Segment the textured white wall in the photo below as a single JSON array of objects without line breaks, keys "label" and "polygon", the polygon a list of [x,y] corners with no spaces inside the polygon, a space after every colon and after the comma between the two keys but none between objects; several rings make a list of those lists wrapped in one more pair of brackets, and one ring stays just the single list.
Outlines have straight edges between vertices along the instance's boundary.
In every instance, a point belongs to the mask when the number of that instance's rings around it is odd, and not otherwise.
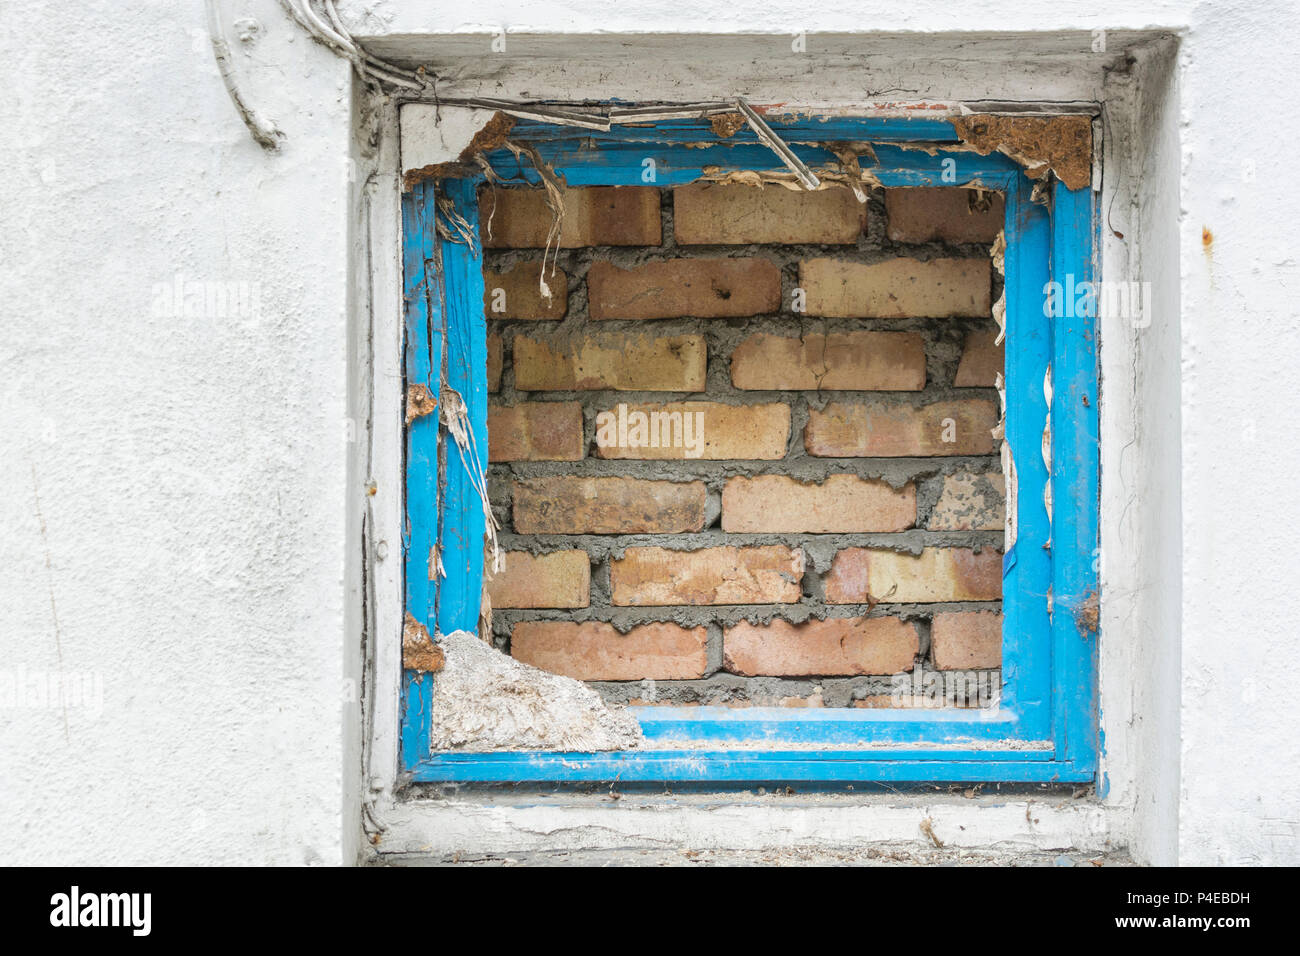
[{"label": "textured white wall", "polygon": [[[356,708],[346,702],[357,661],[357,445],[345,440],[364,386],[356,172],[350,78],[344,65],[300,36],[272,0],[233,0],[226,19],[255,16],[265,33],[237,58],[248,99],[288,133],[282,156],[266,156],[245,134],[210,62],[199,1],[131,5],[31,3],[0,10],[0,53],[13,95],[1,101],[9,198],[3,206],[0,389],[4,535],[0,537],[0,674],[85,673],[102,680],[102,708],[0,708],[0,806],[6,862],[341,862],[355,858]],[[1144,556],[1114,582],[1159,590],[1127,616],[1104,610],[1105,644],[1142,673],[1111,668],[1107,738],[1125,756],[1115,775],[1121,805],[1142,804],[1134,840],[1148,858],[1189,862],[1300,862],[1300,787],[1288,677],[1300,668],[1300,645],[1293,639],[1297,448],[1290,438],[1288,403],[1297,386],[1298,198],[1286,188],[1283,125],[1269,119],[1295,97],[1289,56],[1300,36],[1296,11],[1255,0],[1129,4],[1118,1],[875,4],[773,0],[732,7],[488,0],[468,8],[430,2],[345,4],[357,31],[392,49],[447,49],[465,69],[464,88],[514,95],[579,95],[608,90],[626,98],[744,92],[806,104],[981,97],[1098,98],[1103,80],[1071,46],[1095,30],[1169,29],[1183,36],[1169,101],[1147,89],[1132,92],[1138,102],[1176,104],[1178,121],[1146,134],[1181,151],[1177,196],[1147,189],[1133,210],[1167,312],[1150,337],[1133,336],[1134,398],[1141,493],[1130,505],[1153,515],[1109,539]],[[252,317],[163,315],[154,292],[180,275],[186,281],[255,283],[261,309]],[[983,31],[981,49],[1016,54],[1016,66],[993,73],[950,35],[942,63],[924,57],[928,32]],[[664,34],[793,33],[838,34],[834,57],[788,57],[788,38],[751,36],[726,43]],[[489,57],[486,32],[557,33],[541,59]],[[1029,55],[1025,40],[999,33],[1054,30],[1057,47]],[[910,39],[853,38],[863,32],[913,34]],[[1113,418],[1105,440],[1134,436]],[[843,60],[856,45],[879,59]],[[1181,541],[1170,509],[1181,499]]]},{"label": "textured white wall", "polygon": [[[0,708],[0,852],[5,862],[336,863],[354,858],[355,815],[343,805],[357,765],[344,752],[346,670],[356,636],[345,632],[345,515],[347,384],[348,141],[351,80],[344,65],[297,34],[272,0],[230,6],[261,21],[266,33],[239,62],[249,99],[287,132],[282,156],[268,156],[247,136],[215,71],[199,0],[183,3],[6,4],[0,14],[0,57],[12,95],[2,98],[7,198],[0,233],[3,327],[0,343],[2,438],[0,672],[91,674],[102,680],[102,708]],[[255,315],[171,315],[154,291],[179,277],[188,282],[247,283],[259,293]]]}]

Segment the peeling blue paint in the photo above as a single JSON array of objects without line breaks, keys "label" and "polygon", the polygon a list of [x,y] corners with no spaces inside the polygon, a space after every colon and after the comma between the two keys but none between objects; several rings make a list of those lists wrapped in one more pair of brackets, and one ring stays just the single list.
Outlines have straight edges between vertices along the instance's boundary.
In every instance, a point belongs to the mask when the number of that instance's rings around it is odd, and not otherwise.
[{"label": "peeling blue paint", "polygon": [[[797,119],[774,125],[810,167],[836,163],[825,141],[872,142],[876,158],[859,161],[884,187],[977,185],[1006,192],[1007,432],[1019,479],[1017,545],[1004,559],[1003,695],[997,710],[826,710],[695,708],[637,708],[649,749],[605,754],[505,753],[429,753],[430,676],[408,673],[404,682],[402,764],[415,781],[918,781],[1087,782],[1095,778],[1097,754],[1096,634],[1080,628],[1074,612],[1097,592],[1092,560],[1097,538],[1097,369],[1095,320],[1088,316],[1047,317],[1042,306],[1045,282],[1073,273],[1079,282],[1092,277],[1095,219],[1091,191],[1052,187],[1049,206],[1031,200],[1032,182],[1005,156],[902,148],[905,142],[952,143],[957,138],[946,120]],[[486,345],[482,271],[477,248],[440,239],[433,227],[436,188],[477,234],[477,177],[416,185],[403,200],[407,378],[438,393],[440,363],[445,361],[447,382],[465,398],[482,463],[486,467]],[[446,441],[443,496],[437,496],[437,415],[413,421],[407,442],[406,610],[433,632],[477,628],[483,560],[483,510],[453,443]],[[520,122],[511,135],[530,142],[570,185],[643,185],[644,158],[655,158],[655,187],[697,181],[705,168],[784,170],[778,159],[746,130],[720,141],[704,121],[681,121],[595,133]],[[1042,382],[1052,369],[1052,479],[1055,495],[1052,521],[1043,506],[1042,489],[1049,476],[1040,448],[1048,410]],[[502,149],[488,158],[505,177],[537,184],[536,172]],[[447,577],[430,581],[429,549],[439,541]]]}]

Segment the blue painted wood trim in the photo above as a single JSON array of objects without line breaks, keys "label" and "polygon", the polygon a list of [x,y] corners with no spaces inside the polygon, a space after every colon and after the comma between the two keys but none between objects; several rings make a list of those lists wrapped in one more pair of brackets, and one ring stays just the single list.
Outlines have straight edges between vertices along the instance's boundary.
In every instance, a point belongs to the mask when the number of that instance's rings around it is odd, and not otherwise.
[{"label": "blue painted wood trim", "polygon": [[[431,217],[433,184],[421,183],[402,197],[404,332],[404,368],[407,386],[424,385],[436,399],[442,358],[443,327],[432,270],[436,234]],[[406,431],[406,496],[407,518],[404,530],[405,612],[434,633],[436,592],[429,571],[430,554],[439,532],[439,494],[437,481],[438,415],[436,411],[411,422]],[[428,702],[432,686],[431,676],[407,672],[404,676],[404,692],[401,719],[402,766],[409,767],[428,753]]]},{"label": "blue painted wood trim", "polygon": [[672,750],[601,753],[541,753],[439,754],[414,766],[412,778],[415,782],[473,781],[478,782],[547,782],[616,781],[624,783],[686,781],[772,783],[881,782],[1084,782],[1092,779],[1093,767],[1058,761],[1024,751],[964,751],[933,755],[920,751],[879,752],[799,750],[790,751]]},{"label": "blue painted wood trim", "polygon": [[[473,441],[471,449],[461,450],[444,428],[446,478],[441,527],[442,556],[445,573],[438,586],[438,629],[441,634],[463,629],[477,634],[483,581],[485,516],[482,499],[471,473],[476,458],[478,475],[486,475],[488,462],[486,366],[487,362],[486,321],[483,308],[484,282],[480,245],[437,238],[437,255],[444,280],[447,317],[445,363],[447,385],[461,395],[468,413]],[[441,186],[466,226],[478,237],[477,179],[446,180]]]},{"label": "blue painted wood trim", "polygon": [[[923,740],[929,744],[949,746],[1027,739],[1016,714],[1005,708],[984,710],[941,707],[930,709],[877,710],[866,716],[859,709],[684,707],[650,706],[629,708],[640,723],[644,736],[652,745],[672,741],[749,742],[845,745],[907,744]],[[1052,739],[1045,734],[1038,742],[1049,747]]]},{"label": "blue painted wood trim", "polygon": [[1051,226],[1047,208],[1031,200],[1031,182],[1019,174],[1006,193],[1005,274],[1007,345],[1005,352],[1006,434],[1017,477],[1017,533],[1015,543],[1004,553],[1003,603],[1004,625],[1003,672],[1005,704],[1023,717],[1025,733],[1035,739],[1050,736],[1051,670],[1050,622],[1048,605],[1051,582],[1050,524],[1042,496],[1048,475],[1042,452],[1048,407],[1043,385],[1051,357],[1051,324],[1043,313],[1042,290],[1049,277]]},{"label": "blue painted wood trim", "polygon": [[[757,144],[717,145],[689,149],[674,143],[618,142],[597,151],[588,138],[567,138],[535,143],[539,154],[572,186],[603,185],[679,185],[699,180],[708,166],[722,171],[747,170],[786,172],[786,168],[770,148]],[[1013,162],[998,153],[983,157],[968,151],[934,155],[890,145],[875,147],[876,162],[864,155],[859,161],[862,169],[870,171],[885,186],[949,186],[980,183],[997,190],[1015,179],[1025,179]],[[492,165],[505,179],[535,185],[541,181],[527,160],[521,161],[507,150],[496,150],[487,155]],[[838,168],[836,156],[824,146],[795,143],[791,149],[812,168]],[[647,178],[647,170],[653,170],[654,179]]]},{"label": "blue painted wood trim", "polygon": [[[1099,461],[1097,307],[1094,280],[1095,198],[1090,188],[1073,191],[1058,183],[1053,194],[1052,280],[1061,284],[1062,315],[1054,319],[1053,376],[1053,486],[1056,502],[1053,535],[1053,637],[1054,671],[1057,675],[1087,675],[1087,680],[1059,680],[1054,705],[1054,725],[1058,749],[1065,759],[1092,764],[1097,758],[1097,663],[1098,577],[1095,560],[1099,543]],[[1068,295],[1078,289],[1092,289],[1089,293]]]},{"label": "blue painted wood trim", "polygon": [[[1031,184],[1008,159],[965,152],[931,154],[878,142],[876,163],[861,161],[885,187],[979,185],[1007,192],[1007,224],[1008,354],[1009,438],[1020,474],[1019,541],[1005,562],[1004,698],[996,714],[947,710],[918,712],[862,711],[811,715],[806,711],[709,713],[715,708],[644,708],[637,711],[649,740],[805,745],[797,751],[671,750],[589,755],[427,753],[429,679],[407,674],[402,763],[419,780],[1002,780],[1007,781],[1090,780],[1095,772],[1095,648],[1061,624],[1066,615],[1047,616],[1048,599],[1078,601],[1092,568],[1092,551],[1071,553],[1081,566],[1066,568],[1052,558],[1064,549],[1063,526],[1049,528],[1040,490],[1048,475],[1040,451],[1047,408],[1042,389],[1048,362],[1053,363],[1060,398],[1066,369],[1058,350],[1068,350],[1080,365],[1079,384],[1091,367],[1092,456],[1075,486],[1055,475],[1070,459],[1070,452],[1053,452],[1056,521],[1067,519],[1075,540],[1096,540],[1095,326],[1076,323],[1058,331],[1043,314],[1041,289],[1048,278],[1076,260],[1084,270],[1091,260],[1091,200],[1064,203],[1056,216],[1029,198]],[[433,354],[445,334],[449,379],[463,393],[486,457],[486,395],[475,388],[475,375],[486,371],[481,265],[470,248],[437,241],[432,225],[433,185],[411,191],[404,203],[405,255],[408,296],[408,378],[421,371],[419,347]],[[704,167],[781,169],[768,149],[743,139],[699,149],[683,149],[683,130],[667,145],[643,130],[575,137],[572,130],[556,129],[536,145],[571,185],[670,185],[698,180]],[[481,503],[465,494],[463,466],[454,452],[446,460],[461,470],[462,486],[455,499],[446,491],[441,539],[458,575],[441,629],[476,626],[481,568]],[[430,493],[409,474],[408,609],[433,627],[428,588],[410,580],[420,569],[415,521]],[[443,329],[437,295],[425,295],[428,333],[419,335],[417,286],[429,291],[422,270],[437,257],[447,283],[448,327]],[[459,214],[477,228],[476,179],[443,183]],[[869,121],[837,120],[808,134],[818,139],[871,139]],[[884,743],[922,743],[930,750],[816,751],[810,747]],[[810,164],[823,166],[834,159],[824,148],[800,144],[794,148]],[[961,750],[961,746],[1016,740],[1016,750]],[[413,437],[408,443],[408,462],[430,460]],[[508,172],[515,160],[507,153],[495,153],[493,164]],[[915,140],[936,141],[942,131],[917,129]],[[522,183],[538,181],[527,166],[515,172]],[[646,157],[655,158],[655,179],[645,180]],[[1052,446],[1062,440],[1058,422]]]}]

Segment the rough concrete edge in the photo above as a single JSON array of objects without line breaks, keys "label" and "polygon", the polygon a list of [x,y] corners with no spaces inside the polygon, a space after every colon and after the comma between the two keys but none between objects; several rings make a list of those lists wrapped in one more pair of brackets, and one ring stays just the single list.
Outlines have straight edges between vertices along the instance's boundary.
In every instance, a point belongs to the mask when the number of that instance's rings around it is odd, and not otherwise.
[{"label": "rough concrete edge", "polygon": [[514,119],[502,113],[489,110],[447,107],[444,111],[435,104],[421,103],[407,103],[402,105],[399,118],[400,156],[403,190],[409,190],[418,182],[449,175],[464,175],[475,168],[472,163],[474,154],[499,147],[515,123]]},{"label": "rough concrete edge", "polygon": [[958,847],[1021,847],[1027,850],[1107,851],[1127,847],[1126,815],[1091,801],[1008,800],[995,796],[967,799],[878,797],[845,795],[796,798],[740,793],[693,799],[687,797],[569,796],[562,800],[522,799],[488,795],[410,800],[390,807],[387,829],[373,845],[375,854],[441,854],[632,848],[733,849],[865,846],[890,843]]}]

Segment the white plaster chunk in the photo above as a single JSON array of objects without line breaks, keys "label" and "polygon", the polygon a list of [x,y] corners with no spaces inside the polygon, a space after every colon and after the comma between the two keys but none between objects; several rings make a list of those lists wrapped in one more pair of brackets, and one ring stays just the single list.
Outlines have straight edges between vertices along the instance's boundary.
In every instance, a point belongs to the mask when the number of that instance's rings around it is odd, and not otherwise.
[{"label": "white plaster chunk", "polygon": [[471,142],[475,134],[493,118],[495,111],[443,105],[440,109],[431,104],[413,104],[404,104],[401,110],[400,127],[401,162],[403,170],[421,169],[426,166],[458,161],[462,152]]},{"label": "white plaster chunk", "polygon": [[622,750],[637,747],[643,740],[638,720],[625,709],[608,707],[596,692],[577,680],[549,673],[517,661],[496,650],[466,630],[443,635],[440,643],[446,654],[446,666],[434,675],[430,721],[431,744],[434,751],[456,750],[470,752],[536,750],[579,752]]}]

